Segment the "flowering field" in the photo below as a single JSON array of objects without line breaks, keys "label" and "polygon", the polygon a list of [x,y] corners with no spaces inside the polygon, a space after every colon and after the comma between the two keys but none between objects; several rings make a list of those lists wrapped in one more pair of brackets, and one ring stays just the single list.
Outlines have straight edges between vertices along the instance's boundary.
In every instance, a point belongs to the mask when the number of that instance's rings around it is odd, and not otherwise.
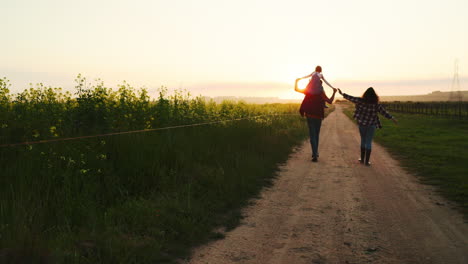
[{"label": "flowering field", "polygon": [[[298,104],[276,104],[256,105],[239,102],[225,102],[218,104],[179,91],[169,96],[163,88],[157,99],[151,100],[144,89],[136,90],[127,83],[120,85],[117,90],[107,88],[101,81],[90,86],[84,77],[78,76],[75,95],[40,84],[19,94],[10,94],[7,79],[0,79],[0,262],[34,263],[39,261],[59,263],[150,263],[169,262],[180,256],[186,256],[190,247],[220,235],[211,231],[217,226],[233,227],[240,218],[239,208],[273,177],[279,163],[285,161],[295,145],[299,144],[307,135],[307,128],[297,112]],[[33,144],[13,145],[19,143],[149,129],[219,120],[227,120],[251,117],[247,119],[200,126]]]}]

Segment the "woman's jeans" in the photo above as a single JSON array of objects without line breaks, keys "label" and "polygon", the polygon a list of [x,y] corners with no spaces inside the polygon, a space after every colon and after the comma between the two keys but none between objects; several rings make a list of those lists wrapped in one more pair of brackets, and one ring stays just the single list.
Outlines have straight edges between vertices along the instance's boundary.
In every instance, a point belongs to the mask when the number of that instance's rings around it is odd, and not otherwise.
[{"label": "woman's jeans", "polygon": [[367,150],[371,150],[372,146],[371,147],[373,137],[375,132],[376,126],[374,125],[366,125],[368,126],[359,125],[359,130],[361,138],[361,148],[363,148]]},{"label": "woman's jeans", "polygon": [[312,157],[318,157],[319,155],[318,151],[319,141],[319,136],[322,120],[322,119],[313,118],[307,117],[307,121],[309,129],[310,141],[312,149]]}]

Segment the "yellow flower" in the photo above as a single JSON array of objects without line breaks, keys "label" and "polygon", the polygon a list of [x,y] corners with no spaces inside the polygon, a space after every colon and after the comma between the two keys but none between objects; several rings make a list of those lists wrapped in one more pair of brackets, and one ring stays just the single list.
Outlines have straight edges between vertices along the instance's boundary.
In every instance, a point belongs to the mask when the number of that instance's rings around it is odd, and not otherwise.
[{"label": "yellow flower", "polygon": [[38,138],[40,136],[40,132],[39,134],[38,130],[33,130],[33,134],[31,135],[35,138]]}]

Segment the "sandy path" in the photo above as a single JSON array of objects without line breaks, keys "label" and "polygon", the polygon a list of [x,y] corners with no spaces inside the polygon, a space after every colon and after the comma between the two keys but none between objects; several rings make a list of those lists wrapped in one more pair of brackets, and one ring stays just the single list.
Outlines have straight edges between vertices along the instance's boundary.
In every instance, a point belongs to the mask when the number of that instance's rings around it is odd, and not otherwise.
[{"label": "sandy path", "polygon": [[310,158],[311,152],[309,143],[305,142],[283,167],[273,186],[263,191],[261,198],[244,211],[245,218],[242,225],[230,232],[226,233],[226,238],[195,249],[190,264],[205,263],[216,264],[227,263],[285,263],[289,264],[312,263],[468,263],[468,227],[461,215],[452,209],[450,204],[438,196],[431,187],[419,184],[415,177],[406,173],[390,155],[381,147],[375,143],[371,159],[373,167],[364,167],[356,161],[359,155],[359,137],[357,128],[343,113],[341,108],[338,104],[336,109],[323,123],[320,141],[320,158],[318,163],[311,163]]}]

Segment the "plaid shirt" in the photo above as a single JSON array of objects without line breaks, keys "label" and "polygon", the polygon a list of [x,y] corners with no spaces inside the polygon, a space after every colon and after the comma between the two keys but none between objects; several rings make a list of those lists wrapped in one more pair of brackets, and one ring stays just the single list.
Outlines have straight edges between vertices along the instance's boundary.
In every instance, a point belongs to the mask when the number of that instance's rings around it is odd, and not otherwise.
[{"label": "plaid shirt", "polygon": [[378,127],[378,128],[382,128],[379,118],[377,114],[378,112],[384,116],[389,119],[393,118],[385,109],[381,104],[373,104],[365,103],[363,98],[358,97],[354,97],[347,94],[343,94],[344,98],[356,104],[355,107],[355,112],[353,117],[356,119],[359,125],[367,126],[368,125],[374,125]]}]

